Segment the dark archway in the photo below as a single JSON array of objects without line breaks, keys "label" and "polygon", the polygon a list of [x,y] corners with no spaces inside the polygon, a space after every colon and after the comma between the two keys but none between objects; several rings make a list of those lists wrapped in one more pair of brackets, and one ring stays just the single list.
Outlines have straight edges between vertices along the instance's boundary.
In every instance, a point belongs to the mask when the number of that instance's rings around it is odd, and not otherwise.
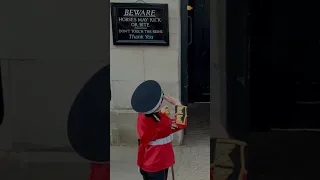
[{"label": "dark archway", "polygon": [[4,105],[3,90],[2,77],[2,73],[1,68],[2,68],[0,64],[0,126],[3,122],[4,114]]},{"label": "dark archway", "polygon": [[80,91],[74,101],[70,110],[67,125],[69,142],[77,153],[84,158],[93,162],[100,163],[109,162],[110,158],[110,105],[111,97],[110,74],[110,64],[101,69],[90,78]]}]

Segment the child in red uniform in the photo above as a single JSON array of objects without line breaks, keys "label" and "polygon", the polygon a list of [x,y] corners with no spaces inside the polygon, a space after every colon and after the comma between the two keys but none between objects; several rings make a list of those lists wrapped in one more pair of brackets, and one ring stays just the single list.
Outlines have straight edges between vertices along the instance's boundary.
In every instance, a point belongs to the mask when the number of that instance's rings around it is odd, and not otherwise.
[{"label": "child in red uniform", "polygon": [[[186,127],[186,107],[181,105],[181,102],[175,98],[164,96],[159,84],[154,81],[146,81],[137,88],[132,99],[132,105],[133,109],[139,112],[137,122],[137,131],[140,139],[139,144],[137,164],[140,168],[140,172],[142,175],[144,180],[166,180],[168,175],[168,168],[174,165],[175,162],[173,146],[172,148],[173,133],[178,131]],[[175,119],[171,119],[165,112],[167,107],[163,107],[163,100],[167,101],[171,104],[176,106],[176,110]]]}]

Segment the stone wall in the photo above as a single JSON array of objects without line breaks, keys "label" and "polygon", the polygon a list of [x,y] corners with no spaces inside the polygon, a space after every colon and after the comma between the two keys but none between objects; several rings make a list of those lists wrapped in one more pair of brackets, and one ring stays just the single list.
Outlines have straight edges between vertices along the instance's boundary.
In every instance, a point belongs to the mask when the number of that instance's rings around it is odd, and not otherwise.
[{"label": "stone wall", "polygon": [[[137,142],[136,127],[136,113],[132,111],[130,101],[131,95],[138,84],[146,80],[150,80],[150,79],[158,81],[161,85],[165,94],[180,97],[180,13],[180,0],[145,0],[146,3],[159,3],[168,4],[169,12],[169,19],[170,47],[149,46],[114,46],[112,39],[112,28],[110,31],[110,54],[111,76],[112,95],[111,110],[111,135],[113,144],[132,144]],[[113,2],[131,3],[135,1],[125,0],[113,0]]]},{"label": "stone wall", "polygon": [[62,147],[69,146],[66,130],[68,112],[75,97],[86,81],[99,69],[108,63],[109,33],[108,11],[109,1],[90,2],[79,0],[54,0],[49,2],[35,1],[28,3],[22,0],[9,1],[0,1],[0,7],[1,26],[0,33],[0,57],[4,94],[5,114],[3,123],[0,127],[0,150],[23,151],[27,149],[41,149],[53,147]]},{"label": "stone wall", "polygon": [[[102,61],[81,62],[43,61],[39,60],[27,61],[1,61],[4,96],[5,112],[4,121],[0,128],[0,150],[6,150],[13,149],[19,151],[30,149],[58,147],[69,147],[67,135],[67,120],[70,107],[75,97],[86,81],[106,63]],[[72,68],[72,73],[69,72]]]}]

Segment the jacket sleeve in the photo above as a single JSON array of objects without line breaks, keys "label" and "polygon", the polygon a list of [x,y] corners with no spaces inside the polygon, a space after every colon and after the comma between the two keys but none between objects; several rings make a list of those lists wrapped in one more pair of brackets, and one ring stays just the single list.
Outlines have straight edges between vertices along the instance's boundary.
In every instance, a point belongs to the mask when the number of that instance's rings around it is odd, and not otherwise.
[{"label": "jacket sleeve", "polygon": [[[168,136],[173,133],[181,130],[185,128],[186,128],[187,124],[187,116],[180,116],[176,113],[174,118],[172,119],[166,115],[164,114],[162,114],[161,121],[159,123],[159,128],[157,130],[157,134],[161,134],[161,136]],[[176,124],[178,128],[172,129],[171,126],[172,123],[174,123]],[[185,118],[183,120],[183,122],[181,122],[181,118]],[[178,124],[177,122],[178,120]]]},{"label": "jacket sleeve", "polygon": [[160,119],[157,129],[156,127],[155,137],[156,139],[161,138],[168,136],[173,133],[172,129],[171,128],[171,124],[172,120],[167,116],[163,114],[161,114],[161,121]]},{"label": "jacket sleeve", "polygon": [[[147,130],[143,133],[145,134],[140,140],[144,144],[148,143],[151,139],[157,139],[169,136],[170,135],[175,132],[179,131],[187,127],[187,123],[186,106],[176,106],[176,110],[175,117],[172,119],[165,114],[163,113],[159,113],[160,119],[160,121],[156,123],[152,120],[148,121]],[[176,124],[178,128],[173,129],[172,126],[173,122],[174,123]],[[149,133],[148,135],[144,133]]]}]

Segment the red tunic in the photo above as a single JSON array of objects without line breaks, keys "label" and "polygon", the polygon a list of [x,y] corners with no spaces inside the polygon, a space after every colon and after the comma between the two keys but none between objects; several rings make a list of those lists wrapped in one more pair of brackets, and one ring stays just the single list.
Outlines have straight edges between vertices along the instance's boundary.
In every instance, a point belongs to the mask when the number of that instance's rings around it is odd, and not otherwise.
[{"label": "red tunic", "polygon": [[93,164],[95,163],[91,164],[91,170],[89,180],[110,180],[110,167],[109,163],[103,164]]},{"label": "red tunic", "polygon": [[157,122],[150,117],[147,117],[143,114],[138,114],[137,125],[137,129],[138,135],[140,139],[140,143],[138,151],[138,155],[137,164],[142,170],[149,172],[156,172],[171,167],[175,163],[174,152],[171,142],[166,144],[160,145],[149,145],[148,142],[167,137],[173,133],[187,127],[182,125],[176,125],[179,127],[176,129],[171,129],[171,125],[174,120],[169,118],[169,117],[162,113],[159,113],[160,118],[160,122]]}]

